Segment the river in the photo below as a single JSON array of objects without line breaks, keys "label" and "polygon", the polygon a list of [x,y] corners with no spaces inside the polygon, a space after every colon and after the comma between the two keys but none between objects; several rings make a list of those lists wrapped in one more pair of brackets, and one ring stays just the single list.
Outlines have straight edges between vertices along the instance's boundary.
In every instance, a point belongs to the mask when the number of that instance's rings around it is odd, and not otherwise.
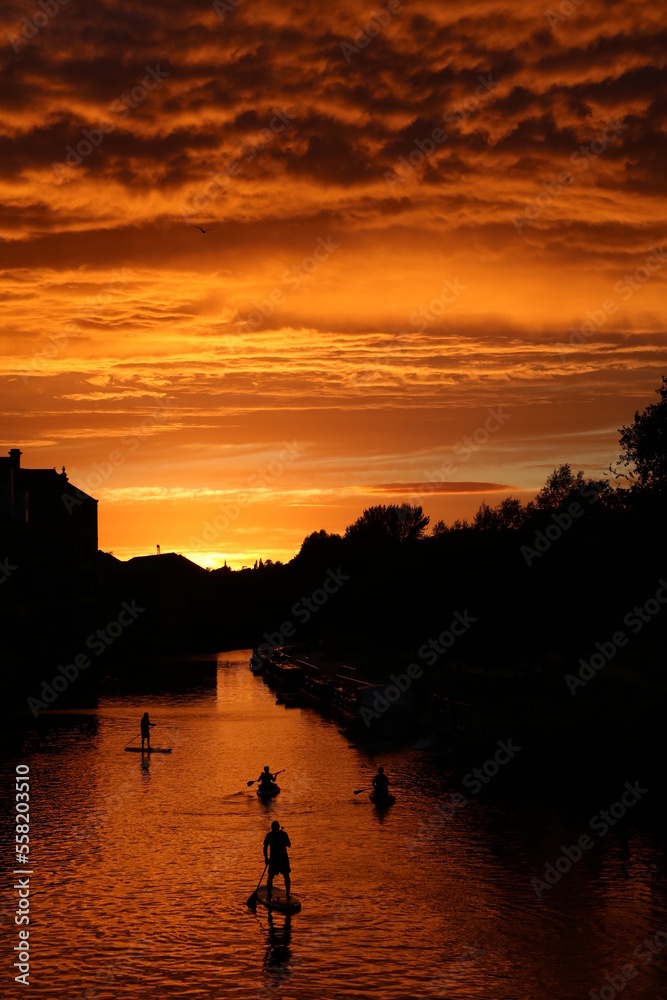
[{"label": "river", "polygon": [[[99,1000],[172,997],[277,1000],[320,998],[556,1000],[623,995],[630,1000],[654,1000],[664,995],[667,948],[641,943],[665,931],[667,890],[664,838],[640,822],[642,802],[617,831],[592,835],[593,846],[539,897],[531,882],[589,827],[587,811],[557,809],[546,802],[505,805],[462,791],[448,771],[446,748],[363,751],[350,746],[334,725],[313,711],[276,706],[274,694],[247,669],[248,650],[218,656],[217,685],[173,694],[104,696],[96,708],[54,715],[38,737],[34,729],[0,763],[4,804],[13,787],[16,764],[28,764],[31,784],[30,989],[12,983],[12,948],[17,941],[8,812],[2,821],[4,881],[1,935],[3,970],[2,996],[28,995],[39,1000]],[[248,910],[246,901],[263,872],[262,841],[274,817],[291,837],[292,888],[302,900],[303,910],[291,918]],[[146,709],[155,723],[152,744],[172,746],[173,754],[149,758],[122,752]],[[386,767],[398,802],[380,814],[362,792],[380,762]],[[247,784],[265,765],[285,769],[278,798],[265,806]]]}]

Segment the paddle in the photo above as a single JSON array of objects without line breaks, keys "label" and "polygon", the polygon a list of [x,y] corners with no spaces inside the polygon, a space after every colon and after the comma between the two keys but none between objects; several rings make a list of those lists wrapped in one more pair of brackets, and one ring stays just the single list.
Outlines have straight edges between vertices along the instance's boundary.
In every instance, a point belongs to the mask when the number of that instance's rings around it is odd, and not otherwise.
[{"label": "paddle", "polygon": [[127,744],[125,749],[127,749],[134,740],[138,739],[141,735],[142,734],[138,734],[138,735],[131,739],[128,744]]},{"label": "paddle", "polygon": [[[260,778],[247,781],[247,786],[250,787],[255,783],[260,780]],[[276,778],[278,774],[283,773],[286,769],[282,769],[275,773]]]},{"label": "paddle", "polygon": [[367,787],[359,789],[354,791],[353,794],[356,795],[360,794],[362,792],[371,790],[371,786],[367,786]]},{"label": "paddle", "polygon": [[268,867],[268,861],[267,863],[261,877],[255,890],[247,900],[247,906],[252,909],[256,909],[257,898],[257,894],[260,886]]}]

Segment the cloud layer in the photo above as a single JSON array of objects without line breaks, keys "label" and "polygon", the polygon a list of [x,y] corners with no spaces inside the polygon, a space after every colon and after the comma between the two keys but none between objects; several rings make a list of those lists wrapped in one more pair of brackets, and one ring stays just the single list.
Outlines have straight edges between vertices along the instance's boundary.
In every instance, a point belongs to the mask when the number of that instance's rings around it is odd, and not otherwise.
[{"label": "cloud layer", "polygon": [[[364,14],[352,3],[196,2],[176,10],[150,1],[134,7],[106,0],[89,8],[49,0],[42,6],[9,2],[1,11],[0,294],[3,304],[2,415],[6,445],[20,444],[26,465],[65,465],[87,482],[105,463],[114,469],[100,484],[101,544],[115,550],[187,549],[216,503],[208,491],[250,489],[252,498],[206,552],[206,560],[292,553],[306,530],[340,530],[367,503],[445,476],[451,487],[423,501],[433,518],[470,512],[500,482],[530,492],[560,460],[597,472],[616,454],[617,428],[650,399],[664,369],[667,254],[664,202],[666,33],[657,7],[586,0],[578,4],[395,2]],[[296,440],[300,454],[266,487],[247,484]],[[154,503],[132,507],[131,490],[162,499],[161,540],[152,538]],[[512,416],[481,442],[489,410],[499,406]],[[464,460],[461,441],[478,432]]]}]

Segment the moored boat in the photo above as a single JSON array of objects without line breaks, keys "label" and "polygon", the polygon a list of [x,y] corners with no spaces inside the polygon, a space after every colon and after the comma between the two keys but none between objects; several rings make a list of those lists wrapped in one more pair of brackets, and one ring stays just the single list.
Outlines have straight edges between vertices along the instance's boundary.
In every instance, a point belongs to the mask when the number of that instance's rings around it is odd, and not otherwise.
[{"label": "moored boat", "polygon": [[286,659],[278,661],[272,659],[266,661],[264,669],[265,681],[274,689],[283,694],[298,692],[303,678],[303,669],[300,665],[293,663]]},{"label": "moored boat", "polygon": [[323,675],[314,667],[305,673],[300,691],[301,697],[324,713],[328,715],[335,690],[335,683],[334,679]]},{"label": "moored boat", "polygon": [[249,660],[249,667],[252,673],[256,675],[262,674],[264,670],[265,660],[260,654],[258,648],[253,648],[251,656]]}]

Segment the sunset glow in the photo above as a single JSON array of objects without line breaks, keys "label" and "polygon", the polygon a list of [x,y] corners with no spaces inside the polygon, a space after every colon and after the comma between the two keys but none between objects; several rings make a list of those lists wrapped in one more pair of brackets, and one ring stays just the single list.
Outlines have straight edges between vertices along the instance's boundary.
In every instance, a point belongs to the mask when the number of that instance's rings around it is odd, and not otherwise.
[{"label": "sunset glow", "polygon": [[548,5],[473,0],[456,5],[417,0],[361,10],[358,5],[232,0],[227,3],[58,5],[36,6],[10,1],[2,10],[3,123],[0,144],[3,441],[22,449],[24,467],[65,467],[71,482],[99,499],[99,544],[119,557],[176,550],[206,566],[251,564],[258,557],[288,560],[311,530],[343,531],[370,503],[420,502],[433,522],[471,515],[483,500],[531,496],[561,461],[599,475],[618,454],[618,428],[652,400],[665,360],[664,96],[666,38],[660,6],[594,1]]}]

